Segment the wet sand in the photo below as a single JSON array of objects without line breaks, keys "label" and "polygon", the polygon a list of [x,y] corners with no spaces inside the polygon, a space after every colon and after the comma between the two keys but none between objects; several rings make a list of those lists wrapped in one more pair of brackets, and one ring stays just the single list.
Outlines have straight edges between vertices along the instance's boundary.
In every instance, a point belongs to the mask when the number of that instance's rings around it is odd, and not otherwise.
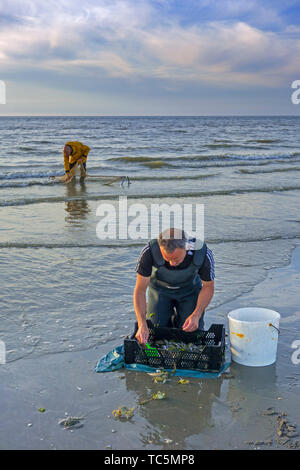
[{"label": "wet sand", "polygon": [[[300,448],[300,413],[299,402],[300,380],[300,364],[292,363],[293,342],[299,340],[300,308],[299,282],[300,278],[300,246],[293,251],[291,265],[281,268],[269,269],[266,279],[247,293],[224,305],[206,313],[205,329],[212,323],[224,323],[228,334],[227,314],[234,308],[249,306],[258,306],[274,309],[281,314],[277,362],[271,366],[254,368],[232,363],[229,369],[218,379],[190,379],[190,384],[178,385],[178,377],[173,377],[166,384],[155,384],[150,376],[143,373],[124,370],[100,374],[93,371],[99,358],[121,342],[109,343],[84,351],[50,354],[32,359],[28,358],[0,365],[0,449],[80,449],[131,450],[135,449],[156,450],[241,449],[283,449]],[[128,421],[115,420],[111,412],[123,405],[134,409],[134,416]],[[66,416],[83,417],[78,428],[65,428],[57,422]],[[139,406],[139,401],[160,390],[165,391],[167,398]]]}]

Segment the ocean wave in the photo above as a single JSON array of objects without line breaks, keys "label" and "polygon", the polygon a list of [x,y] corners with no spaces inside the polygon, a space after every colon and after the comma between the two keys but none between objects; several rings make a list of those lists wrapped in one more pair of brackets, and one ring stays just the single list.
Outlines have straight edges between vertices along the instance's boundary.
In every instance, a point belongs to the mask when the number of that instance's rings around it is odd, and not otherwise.
[{"label": "ocean wave", "polygon": [[278,139],[255,139],[246,141],[248,143],[278,143],[282,140]]},{"label": "ocean wave", "polygon": [[237,170],[237,172],[245,174],[265,174],[287,172],[300,171],[300,167],[287,167],[289,168],[282,167],[284,168],[265,169],[253,169],[255,170],[249,169],[241,169]]},{"label": "ocean wave", "polygon": [[16,152],[20,152],[19,151],[27,153],[25,152],[34,152],[32,153],[40,152],[40,150],[38,146],[38,145],[36,146],[20,146],[16,148]]},{"label": "ocean wave", "polygon": [[42,140],[31,140],[31,143],[38,144],[36,145],[43,144],[49,144],[53,146],[54,148],[54,144],[53,140],[46,140],[40,139]]},{"label": "ocean wave", "polygon": [[122,156],[110,157],[105,161],[114,161],[134,163],[146,163],[160,161],[172,162],[183,161],[225,161],[235,161],[239,160],[244,161],[252,161],[274,160],[282,159],[286,160],[300,156],[300,153],[296,152],[292,152],[294,153],[284,155],[254,154],[230,154],[226,153],[222,154],[207,154],[189,155],[167,156],[154,157],[136,156]]},{"label": "ocean wave", "polygon": [[[181,180],[198,179],[211,176],[212,175],[196,175],[193,173],[203,169],[213,172],[212,176],[216,176],[222,168],[232,167],[236,167],[236,172],[244,174],[260,174],[278,172],[299,171],[299,167],[292,167],[291,164],[300,162],[300,152],[293,152],[293,153],[279,156],[269,155],[220,155],[216,154],[210,155],[182,155],[175,157],[170,156],[162,157],[129,156],[111,157],[107,160],[99,162],[92,162],[88,167],[88,172],[91,177],[99,176],[105,178],[113,178],[115,174],[124,175],[129,176],[132,181],[154,180]],[[61,164],[57,163],[50,166],[45,164],[37,165],[33,162],[27,165],[23,164],[12,166],[4,166],[0,167],[6,170],[0,174],[0,188],[14,188],[38,185],[54,184],[48,181],[50,176],[61,176],[65,173]],[[150,171],[154,170],[155,176],[148,174],[144,175],[144,169],[141,167],[147,167]],[[279,168],[259,169],[262,167],[270,166],[276,164]],[[131,167],[130,163],[137,163],[140,169]],[[159,172],[155,171],[155,169],[161,169],[166,171]],[[124,165],[116,164],[121,161]],[[282,164],[281,169],[278,165]],[[286,166],[289,162],[290,166]]]},{"label": "ocean wave", "polygon": [[[186,155],[153,157],[137,156],[121,156],[113,157],[97,162],[90,162],[88,169],[92,177],[93,173],[101,170],[101,174],[107,172],[118,171],[121,175],[126,169],[126,175],[130,170],[130,164],[146,167],[150,169],[175,169],[186,168],[188,163],[189,168],[196,168],[201,166],[207,168],[218,168],[234,166],[245,166],[250,164],[257,166],[268,165],[274,163],[295,163],[299,162],[300,152],[292,152],[294,153],[283,155],[268,155],[262,154],[254,155],[210,154]],[[62,166],[59,162],[55,163],[37,163],[33,161],[26,163],[2,165],[0,167],[1,172],[0,176],[0,180],[24,180],[42,178],[48,178],[51,176],[59,176],[63,175],[64,171]],[[117,171],[117,161],[127,166],[119,165]],[[107,177],[112,176],[107,173]],[[243,172],[247,173],[247,169]]]},{"label": "ocean wave", "polygon": [[116,161],[135,162],[144,162],[155,161],[159,161],[161,160],[161,156],[160,158],[150,157],[146,157],[140,156],[136,157],[130,156],[119,156],[117,157],[113,157],[106,159],[109,161]]},{"label": "ocean wave", "polygon": [[246,145],[242,143],[236,143],[230,142],[232,143],[217,143],[207,144],[203,146],[211,149],[218,148],[232,148],[251,149],[255,149],[255,150],[259,149],[264,150],[264,149],[268,149],[268,147],[263,147]]},{"label": "ocean wave", "polygon": [[[287,186],[279,185],[279,186],[255,188],[238,188],[210,191],[180,192],[154,193],[152,192],[148,194],[144,192],[143,195],[139,194],[125,194],[129,200],[135,199],[139,200],[148,199],[178,198],[197,197],[224,196],[233,196],[237,194],[266,193],[293,191],[300,190],[300,185],[295,185]],[[115,200],[120,195],[116,194],[104,194],[99,193],[96,195],[88,195],[84,197],[80,197],[70,198],[63,196],[29,198],[14,200],[8,200],[0,201],[0,207],[28,205],[42,203],[47,203],[66,202],[76,200],[94,201],[101,200]]]},{"label": "ocean wave", "polygon": [[220,175],[218,174],[220,173],[200,174],[196,174],[192,173],[194,174],[179,175],[175,176],[168,175],[162,176],[163,175],[147,176],[134,176],[130,177],[131,182],[132,181],[175,181],[180,180],[178,181],[193,180],[203,179],[216,176]]},{"label": "ocean wave", "polygon": [[[2,165],[0,163],[0,171],[5,173],[4,174],[4,178],[7,174],[7,170],[9,170],[9,174],[12,174],[12,171],[18,172],[18,170],[23,169],[30,169],[31,172],[33,168],[37,171],[38,171],[42,168],[47,168],[48,170],[51,165],[51,169],[55,171],[55,168],[59,169],[63,168],[61,164],[56,164],[52,162],[49,165],[49,162],[41,162],[33,160],[25,163],[6,164]],[[3,177],[3,173],[0,177],[0,179]]]},{"label": "ocean wave", "polygon": [[158,168],[172,166],[169,162],[166,161],[166,159],[159,158],[143,157],[135,157],[128,156],[124,157],[112,157],[107,160],[110,161],[118,161],[122,162],[139,163],[150,168]]},{"label": "ocean wave", "polygon": [[1,189],[14,188],[22,188],[34,186],[53,186],[54,184],[58,184],[59,182],[47,179],[48,180],[42,181],[35,181],[33,180],[29,181],[9,182],[0,184],[0,191]]},{"label": "ocean wave", "polygon": [[143,162],[142,165],[147,166],[149,168],[155,169],[160,168],[173,166],[171,164],[161,160],[159,160],[155,161]]},{"label": "ocean wave", "polygon": [[[139,181],[157,181],[177,181],[194,180],[203,179],[216,176],[219,174],[217,172],[212,174],[207,174],[174,176],[163,176],[159,175],[153,176],[136,176],[130,177],[130,182]],[[15,179],[6,181],[4,183],[0,183],[0,189],[14,188],[18,188],[36,186],[50,186],[61,182],[50,180],[48,175],[47,179],[41,180],[27,180],[15,181]],[[107,175],[101,174],[103,175],[88,175],[87,178],[88,182],[90,183],[94,182],[94,178],[98,176],[97,182],[103,178],[104,183],[107,179],[114,179],[116,176]]]},{"label": "ocean wave", "polygon": [[64,173],[61,171],[47,170],[49,171],[39,172],[34,171],[28,172],[11,172],[4,174],[0,175],[0,180],[11,180],[18,179],[39,178],[48,178],[51,176],[60,176]]},{"label": "ocean wave", "polygon": [[[97,177],[105,179],[114,178],[116,173],[120,176],[129,176],[132,181],[157,181],[162,180],[166,181],[198,179],[211,177],[219,175],[222,168],[235,167],[242,167],[235,170],[236,173],[247,174],[264,174],[286,172],[299,171],[300,167],[294,166],[265,169],[260,167],[266,167],[274,164],[287,163],[299,163],[299,159],[293,157],[283,160],[254,160],[234,161],[228,160],[210,162],[203,160],[200,166],[192,163],[198,162],[198,157],[179,157],[177,164],[174,160],[171,165],[168,160],[160,160],[158,159],[150,160],[146,158],[138,157],[142,165],[151,169],[166,169],[164,173],[155,173],[155,177],[148,174],[143,174],[143,169],[137,172],[126,167],[126,172],[122,166],[118,169],[104,165],[91,166],[88,170],[91,177],[89,181],[91,183],[93,178]],[[40,185],[54,184],[48,179],[52,176],[58,177],[63,175],[61,168],[58,164],[56,168],[25,171],[11,171],[0,175],[0,188],[13,188]],[[194,172],[201,168],[207,170],[218,171],[206,174],[195,174]],[[181,165],[182,161],[189,161],[189,165]],[[185,169],[180,175],[176,174],[179,169]],[[113,175],[105,172],[115,171]],[[96,173],[101,171],[101,175]]]},{"label": "ocean wave", "polygon": [[[235,160],[221,160],[212,162],[212,163],[204,161],[199,166],[197,162],[190,161],[188,165],[189,168],[197,169],[202,168],[208,169],[209,168],[214,169],[218,169],[236,167],[245,167],[250,165],[256,167],[263,167],[279,163],[284,163],[282,164],[291,163],[299,163],[299,159],[291,157],[289,160],[282,160],[278,159],[274,160],[239,160],[233,161]],[[183,166],[179,164],[173,163],[173,167],[177,169],[183,168]]]},{"label": "ocean wave", "polygon": [[[43,243],[35,242],[0,242],[0,249],[8,248],[13,249],[41,249],[45,248],[50,249],[98,248],[99,247],[115,248],[120,247],[139,247],[145,245],[145,240],[143,239],[131,241],[127,240],[106,242],[108,241],[100,241],[97,243],[66,243],[62,242],[58,243],[42,242]],[[248,243],[267,242],[281,240],[300,240],[294,234],[288,235],[278,235],[274,236],[274,235],[258,237],[229,237],[225,239],[223,238],[209,238],[205,239],[205,243],[212,245],[232,243]]]}]

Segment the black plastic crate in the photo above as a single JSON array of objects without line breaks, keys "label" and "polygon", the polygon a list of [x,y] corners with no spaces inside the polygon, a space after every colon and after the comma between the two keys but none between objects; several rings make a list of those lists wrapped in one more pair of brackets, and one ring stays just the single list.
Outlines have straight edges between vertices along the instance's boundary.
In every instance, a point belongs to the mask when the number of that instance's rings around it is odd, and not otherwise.
[{"label": "black plastic crate", "polygon": [[200,352],[180,351],[181,350],[170,351],[156,347],[157,352],[152,353],[150,350],[145,350],[135,338],[137,330],[137,323],[136,323],[134,332],[130,339],[124,339],[124,362],[127,364],[144,364],[159,369],[187,369],[203,371],[211,371],[218,372],[221,368],[224,362],[225,352],[225,329],[223,324],[212,324],[209,330],[198,330],[194,332],[186,332],[180,329],[175,328],[155,327],[150,320],[147,320],[149,331],[149,343],[154,341],[166,339],[178,341],[186,343],[195,343],[201,346]]}]

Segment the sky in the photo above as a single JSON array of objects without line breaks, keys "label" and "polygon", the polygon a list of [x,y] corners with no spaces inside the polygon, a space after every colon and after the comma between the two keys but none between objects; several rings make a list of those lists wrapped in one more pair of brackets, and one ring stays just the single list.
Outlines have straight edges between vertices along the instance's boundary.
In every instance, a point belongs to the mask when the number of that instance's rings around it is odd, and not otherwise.
[{"label": "sky", "polygon": [[0,104],[0,115],[252,115],[300,115],[300,105],[292,103],[292,83],[300,78],[300,0],[189,0],[9,0],[0,0],[0,83],[5,84],[7,104]]}]

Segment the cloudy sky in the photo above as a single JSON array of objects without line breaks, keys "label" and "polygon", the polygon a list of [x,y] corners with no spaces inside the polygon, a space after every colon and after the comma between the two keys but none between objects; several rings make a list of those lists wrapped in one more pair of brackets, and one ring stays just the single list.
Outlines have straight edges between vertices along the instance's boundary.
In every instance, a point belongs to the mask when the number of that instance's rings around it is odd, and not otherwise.
[{"label": "cloudy sky", "polygon": [[0,0],[0,79],[6,83],[6,105],[0,104],[0,114],[166,115],[300,114],[300,106],[291,103],[292,81],[300,79],[300,0],[186,0]]}]

